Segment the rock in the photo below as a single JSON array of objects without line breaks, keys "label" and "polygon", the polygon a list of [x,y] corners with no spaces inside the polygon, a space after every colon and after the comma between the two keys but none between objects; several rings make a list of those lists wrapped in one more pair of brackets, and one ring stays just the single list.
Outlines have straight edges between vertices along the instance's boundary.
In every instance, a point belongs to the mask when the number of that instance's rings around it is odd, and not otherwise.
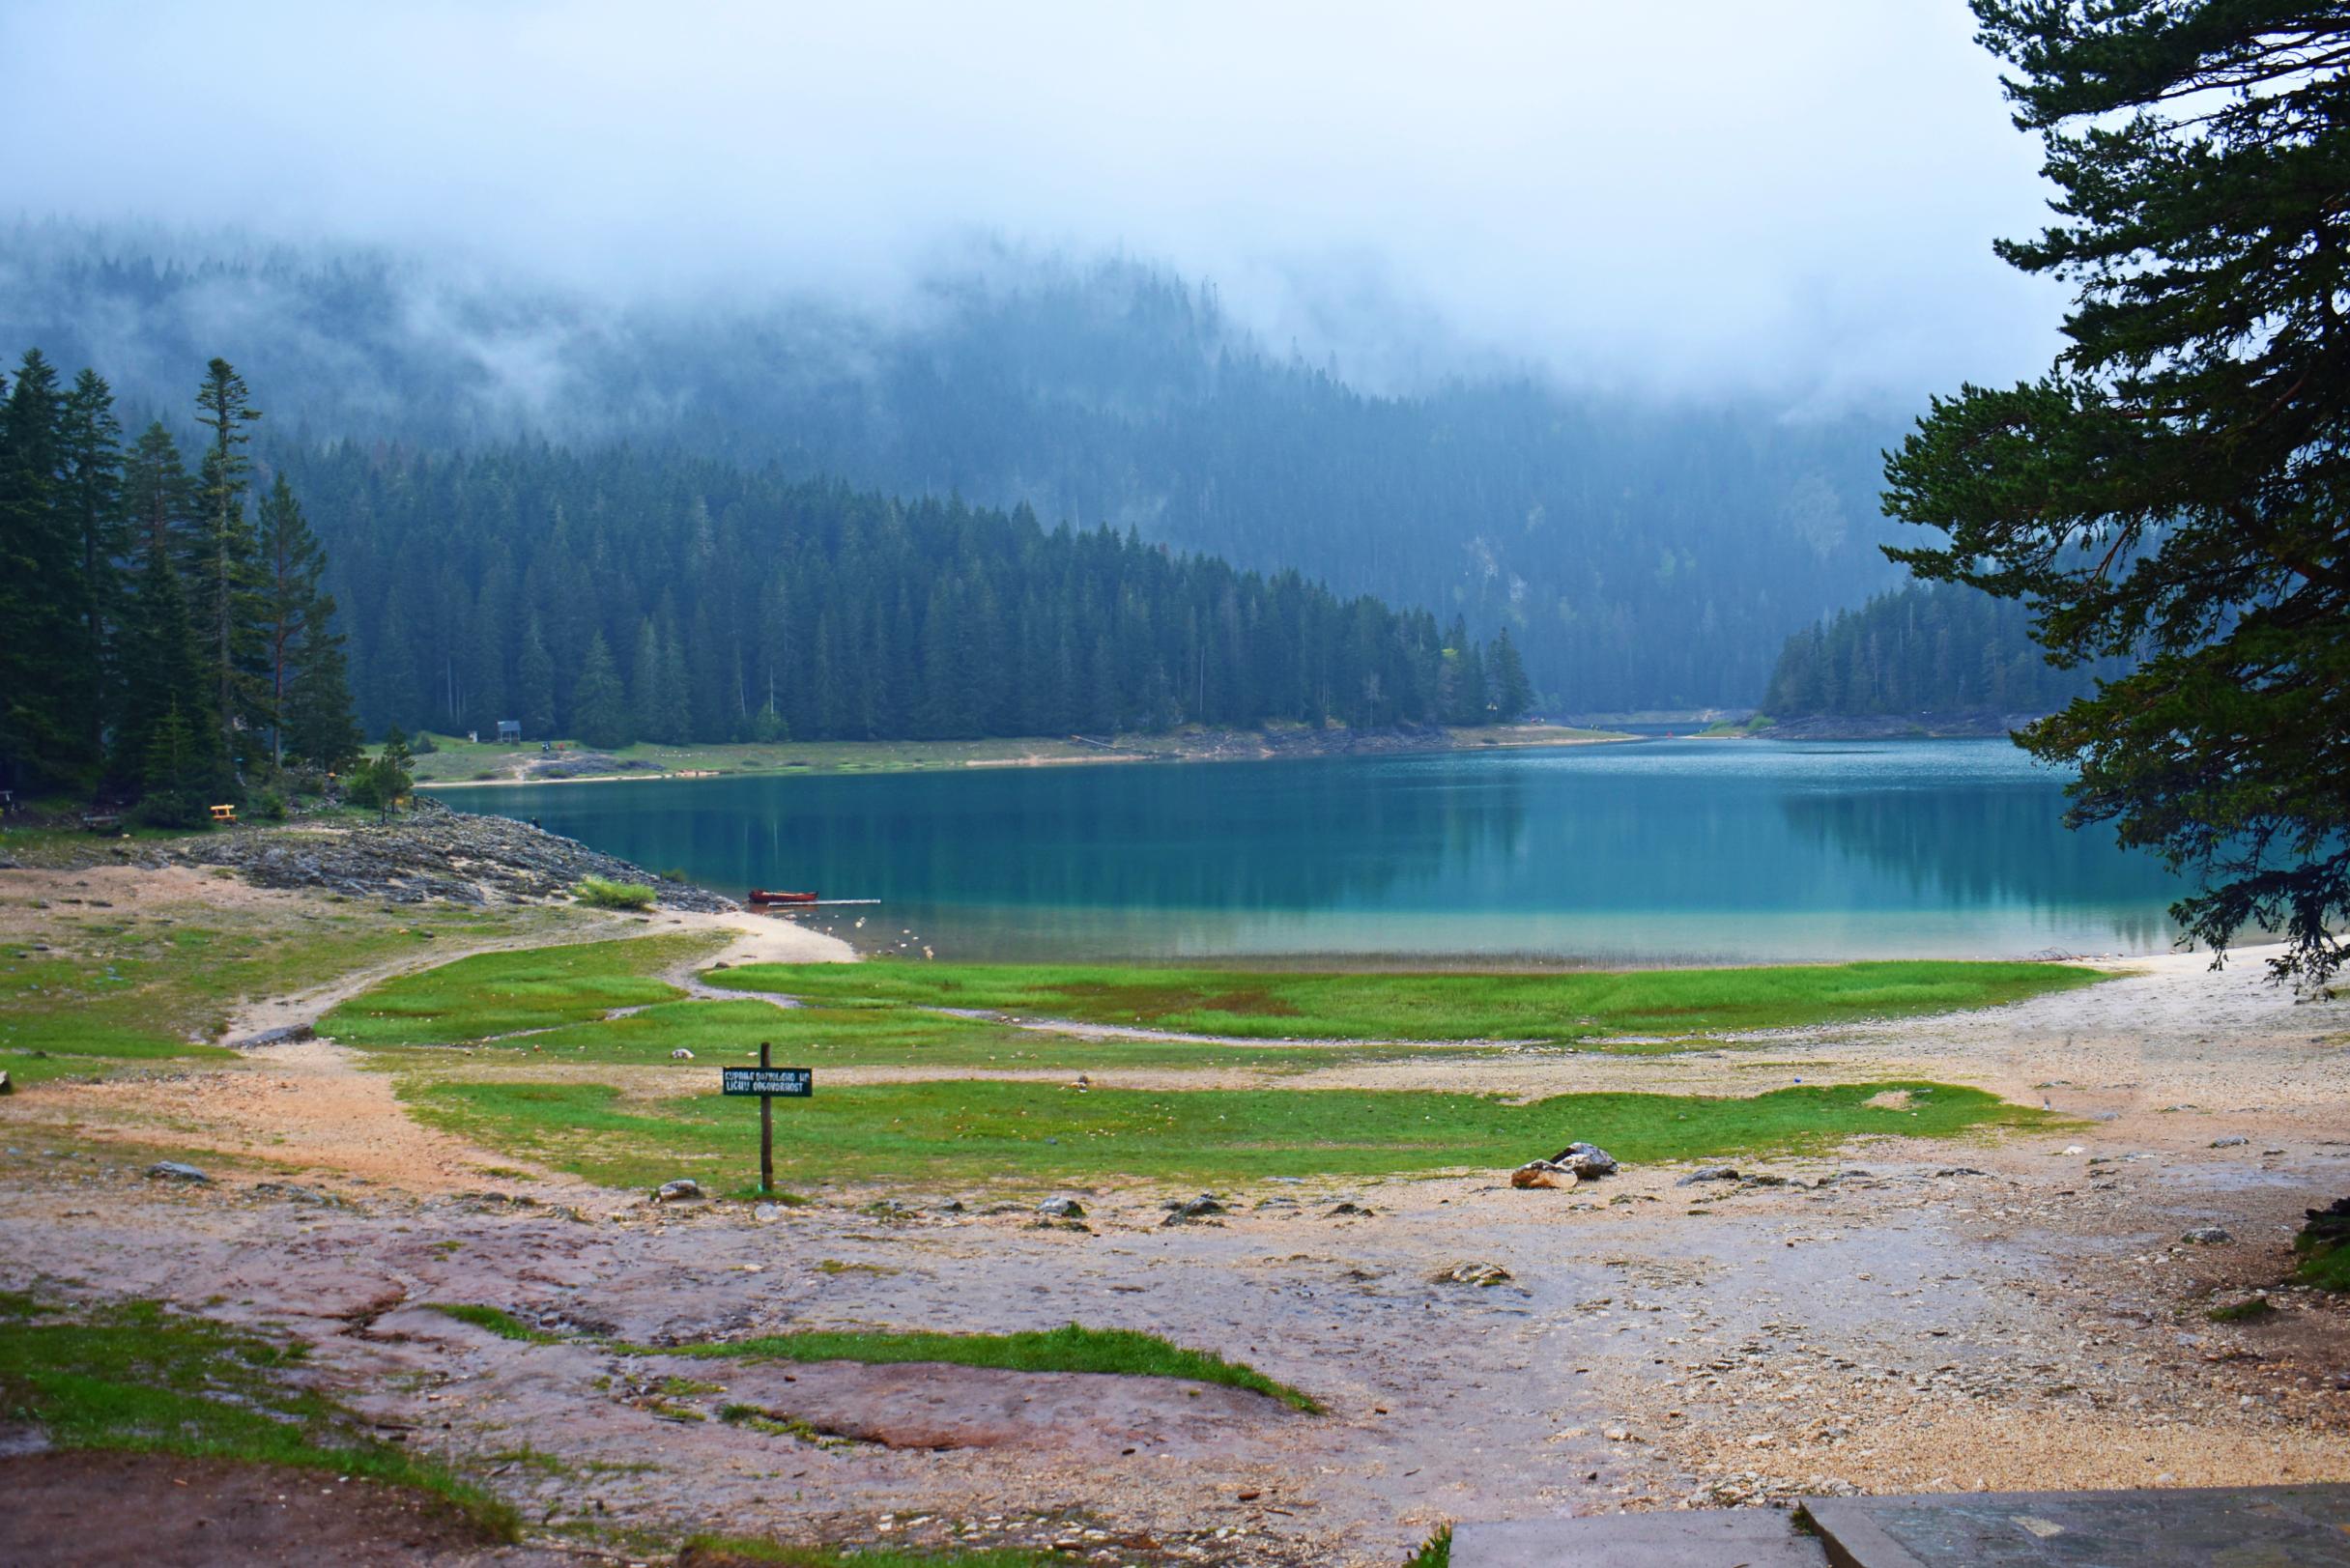
[{"label": "rock", "polygon": [[2067,1156],[2078,1156],[2086,1154],[2085,1147],[2077,1144],[2068,1146],[2061,1153]]},{"label": "rock", "polygon": [[1458,1264],[1432,1276],[1434,1282],[1488,1287],[1506,1282],[1514,1278],[1507,1269],[1497,1264],[1471,1261]]},{"label": "rock", "polygon": [[1226,1207],[1213,1195],[1204,1193],[1195,1198],[1182,1201],[1172,1201],[1166,1206],[1174,1218],[1192,1219],[1227,1213]]},{"label": "rock", "polygon": [[0,1069],[0,1095],[13,1095],[14,1091],[12,1079],[7,1071]]},{"label": "rock", "polygon": [[2250,1142],[2248,1137],[2241,1135],[2226,1135],[2212,1141],[2209,1147],[2216,1149],[2245,1146]]},{"label": "rock", "polygon": [[166,1180],[185,1183],[209,1183],[212,1180],[203,1170],[182,1162],[163,1160],[151,1165],[145,1173],[150,1180]]},{"label": "rock", "polygon": [[1079,1201],[1071,1197],[1054,1197],[1037,1205],[1037,1212],[1044,1215],[1060,1218],[1083,1218],[1086,1212]]},{"label": "rock", "polygon": [[1734,1167],[1726,1165],[1699,1167],[1678,1180],[1676,1185],[1688,1185],[1718,1182],[1734,1182],[1740,1180],[1740,1173]]},{"label": "rock", "polygon": [[652,886],[663,907],[722,913],[739,906],[709,891],[663,877],[577,842],[511,819],[453,811],[423,798],[414,809],[387,824],[362,824],[331,831],[247,828],[129,854],[133,863],[157,867],[175,864],[225,868],[256,885],[274,888],[324,888],[343,895],[410,905],[442,900],[474,905],[561,898],[585,875]]},{"label": "rock", "polygon": [[1341,1201],[1328,1211],[1325,1217],[1371,1216],[1376,1212],[1372,1209],[1350,1201]]},{"label": "rock", "polygon": [[2210,1245],[2226,1244],[2233,1240],[2232,1235],[2221,1227],[2211,1225],[2190,1229],[2182,1234],[2182,1240],[2194,1244]]},{"label": "rock", "polygon": [[693,1179],[676,1179],[663,1183],[653,1194],[653,1202],[660,1203],[702,1200],[707,1195],[698,1182]]},{"label": "rock", "polygon": [[1509,1179],[1512,1187],[1522,1189],[1567,1189],[1576,1185],[1579,1179],[1575,1171],[1546,1160],[1534,1160],[1514,1170]]},{"label": "rock", "polygon": [[1582,1180],[1616,1175],[1619,1163],[1605,1151],[1592,1144],[1578,1141],[1570,1144],[1552,1157],[1548,1163],[1567,1169]]},{"label": "rock", "polygon": [[672,1060],[688,1061],[695,1059],[695,1053],[688,1048],[680,1047],[673,1050],[670,1054]]},{"label": "rock", "polygon": [[255,1194],[278,1198],[285,1201],[308,1204],[329,1208],[345,1209],[350,1207],[347,1202],[338,1196],[296,1183],[267,1181],[253,1183],[249,1190]]},{"label": "rock", "polygon": [[783,1211],[781,1207],[772,1203],[763,1202],[755,1206],[753,1212],[755,1220],[763,1223],[772,1223],[782,1216]]}]

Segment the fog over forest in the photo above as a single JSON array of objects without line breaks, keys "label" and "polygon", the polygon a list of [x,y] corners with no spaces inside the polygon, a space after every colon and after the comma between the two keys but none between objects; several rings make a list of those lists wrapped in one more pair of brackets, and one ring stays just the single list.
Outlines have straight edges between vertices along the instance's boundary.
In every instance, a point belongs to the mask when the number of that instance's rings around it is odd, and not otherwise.
[{"label": "fog over forest", "polygon": [[[155,414],[186,431],[192,373],[215,353],[236,362],[267,411],[261,454],[299,475],[326,442],[479,453],[531,441],[712,459],[903,497],[964,498],[1310,579],[1517,639],[1543,709],[1570,713],[1753,704],[1791,635],[1892,585],[1877,463],[1934,388],[2020,375],[2049,353],[2055,298],[1997,264],[1986,236],[2032,228],[2044,192],[1962,11],[1834,2],[1785,16],[1702,3],[1702,52],[1623,14],[1501,7],[1447,18],[1402,7],[1131,14],[1075,6],[943,14],[882,5],[843,16],[687,5],[650,22],[620,7],[422,6],[387,17],[287,5],[13,9],[0,17],[0,137],[45,151],[0,175],[0,350],[100,370],[134,425]],[[352,633],[368,724],[454,722],[380,678],[384,597],[340,574],[364,521],[314,506]]]}]

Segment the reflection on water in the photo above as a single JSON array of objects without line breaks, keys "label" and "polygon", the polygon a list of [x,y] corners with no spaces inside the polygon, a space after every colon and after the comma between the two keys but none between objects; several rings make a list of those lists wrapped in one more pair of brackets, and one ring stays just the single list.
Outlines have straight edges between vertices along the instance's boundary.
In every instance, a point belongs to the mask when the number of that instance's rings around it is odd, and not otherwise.
[{"label": "reflection on water", "polygon": [[945,956],[1361,956],[1605,962],[2154,950],[2168,944],[2176,882],[2149,858],[2117,850],[2107,834],[2063,830],[2060,781],[2002,742],[1905,742],[1836,747],[1685,741],[1538,752],[1294,762],[995,769],[943,774],[622,784],[449,792],[451,804],[525,816],[651,868],[679,868],[721,890],[781,885],[883,899],[890,930],[913,929]]}]

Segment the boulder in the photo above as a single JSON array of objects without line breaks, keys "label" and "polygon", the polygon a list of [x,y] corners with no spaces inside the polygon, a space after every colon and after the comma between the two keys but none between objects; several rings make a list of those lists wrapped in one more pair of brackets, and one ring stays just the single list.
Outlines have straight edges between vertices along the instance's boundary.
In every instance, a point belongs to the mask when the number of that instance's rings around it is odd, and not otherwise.
[{"label": "boulder", "polygon": [[207,1173],[191,1165],[176,1161],[164,1160],[151,1165],[145,1173],[150,1180],[163,1180],[195,1183],[209,1183],[212,1180]]},{"label": "boulder", "polygon": [[2233,1240],[2231,1234],[2220,1226],[2208,1225],[2186,1230],[2182,1235],[2182,1240],[2192,1244],[2213,1245],[2227,1244]]},{"label": "boulder", "polygon": [[761,1223],[771,1223],[781,1218],[783,1211],[777,1204],[761,1202],[754,1207],[754,1219]]},{"label": "boulder", "polygon": [[684,1061],[690,1061],[695,1059],[695,1053],[688,1048],[680,1047],[673,1050],[670,1054],[672,1060]]},{"label": "boulder", "polygon": [[1562,1165],[1543,1160],[1534,1160],[1515,1169],[1509,1177],[1512,1188],[1567,1189],[1576,1185],[1579,1179],[1576,1172]]},{"label": "boulder", "polygon": [[1037,1212],[1049,1217],[1064,1218],[1083,1218],[1085,1211],[1079,1200],[1064,1196],[1046,1200],[1037,1206]]},{"label": "boulder", "polygon": [[683,1201],[698,1201],[706,1197],[706,1193],[695,1179],[676,1179],[662,1183],[651,1196],[654,1203],[668,1203]]},{"label": "boulder", "polygon": [[1351,1201],[1340,1201],[1328,1211],[1325,1217],[1368,1217],[1376,1213],[1374,1210]]},{"label": "boulder", "polygon": [[1740,1173],[1734,1167],[1726,1165],[1703,1166],[1680,1178],[1677,1185],[1688,1185],[1718,1182],[1734,1182],[1740,1180]]},{"label": "boulder", "polygon": [[2250,1141],[2248,1137],[2241,1135],[2225,1135],[2212,1141],[2209,1147],[2217,1149],[2246,1146]]},{"label": "boulder", "polygon": [[1609,1176],[1617,1173],[1619,1163],[1603,1149],[1590,1143],[1578,1141],[1571,1143],[1552,1157],[1548,1163],[1571,1170],[1578,1178],[1587,1179]]}]

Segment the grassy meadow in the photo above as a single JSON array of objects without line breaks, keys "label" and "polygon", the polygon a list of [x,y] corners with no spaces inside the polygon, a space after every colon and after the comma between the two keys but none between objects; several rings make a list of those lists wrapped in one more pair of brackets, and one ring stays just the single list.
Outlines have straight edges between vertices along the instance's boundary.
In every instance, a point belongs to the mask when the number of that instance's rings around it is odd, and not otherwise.
[{"label": "grassy meadow", "polygon": [[[978,1078],[827,1088],[776,1108],[778,1180],[800,1190],[868,1183],[1031,1189],[1129,1179],[1192,1186],[1245,1183],[1276,1176],[1365,1177],[1508,1168],[1577,1139],[1598,1142],[1626,1162],[1645,1163],[1825,1150],[1855,1134],[1939,1136],[2044,1124],[2049,1117],[1970,1088],[1915,1083],[1788,1087],[1749,1098],[1621,1093],[1566,1094],[1530,1102],[1447,1092],[1281,1088],[1072,1091],[1059,1083]],[[410,1077],[402,1090],[414,1114],[479,1144],[614,1186],[640,1186],[689,1174],[719,1189],[741,1186],[757,1167],[758,1119],[751,1100],[722,1098],[709,1084],[673,1098],[640,1099],[596,1082]],[[1896,1088],[1911,1092],[1908,1107],[1870,1106],[1870,1098]]]},{"label": "grassy meadow", "polygon": [[[2045,1120],[1973,1089],[1932,1084],[1791,1085],[1754,1097],[1578,1092],[1529,1102],[1460,1092],[1304,1087],[1288,1076],[1362,1061],[1458,1060],[1627,1032],[1704,1043],[1720,1031],[1904,1015],[1998,1003],[2098,981],[2092,972],[2048,964],[1907,963],[1613,974],[1323,974],[878,962],[717,970],[704,978],[748,992],[739,1000],[691,999],[657,976],[709,950],[707,936],[668,935],[478,955],[387,982],[338,1008],[320,1027],[395,1075],[411,1112],[488,1149],[620,1187],[694,1174],[721,1191],[741,1186],[756,1158],[756,1107],[716,1094],[713,1068],[749,1059],[765,1041],[791,1066],[897,1069],[907,1081],[819,1085],[816,1097],[778,1107],[777,1174],[789,1186],[1044,1187],[1120,1180],[1208,1185],[1292,1175],[1347,1178],[1507,1167],[1581,1137],[1639,1163],[1822,1150],[1856,1134],[1948,1136]],[[1079,1039],[941,1011],[966,1007],[1229,1035],[1234,1041]],[[1071,1087],[1076,1072],[1201,1072],[1203,1087]],[[1908,1104],[1869,1103],[1889,1087],[1910,1090]]]},{"label": "grassy meadow", "polygon": [[430,949],[435,941],[463,941],[530,928],[516,912],[433,908],[387,913],[351,900],[279,900],[233,912],[191,903],[117,902],[113,907],[58,898],[40,907],[18,898],[0,908],[0,1067],[18,1084],[104,1075],[129,1068],[226,1061],[230,1054],[214,1045],[240,1002],[323,984],[366,965]]},{"label": "grassy meadow", "polygon": [[1267,1039],[1569,1041],[1615,1034],[1689,1036],[1898,1017],[1982,1008],[2097,983],[2103,976],[2075,966],[2022,962],[1885,961],[1835,965],[1561,973],[1313,973],[1089,966],[947,964],[884,958],[852,965],[743,966],[708,977],[723,987],[773,992],[830,1006],[960,1008],[1110,1025]]}]

